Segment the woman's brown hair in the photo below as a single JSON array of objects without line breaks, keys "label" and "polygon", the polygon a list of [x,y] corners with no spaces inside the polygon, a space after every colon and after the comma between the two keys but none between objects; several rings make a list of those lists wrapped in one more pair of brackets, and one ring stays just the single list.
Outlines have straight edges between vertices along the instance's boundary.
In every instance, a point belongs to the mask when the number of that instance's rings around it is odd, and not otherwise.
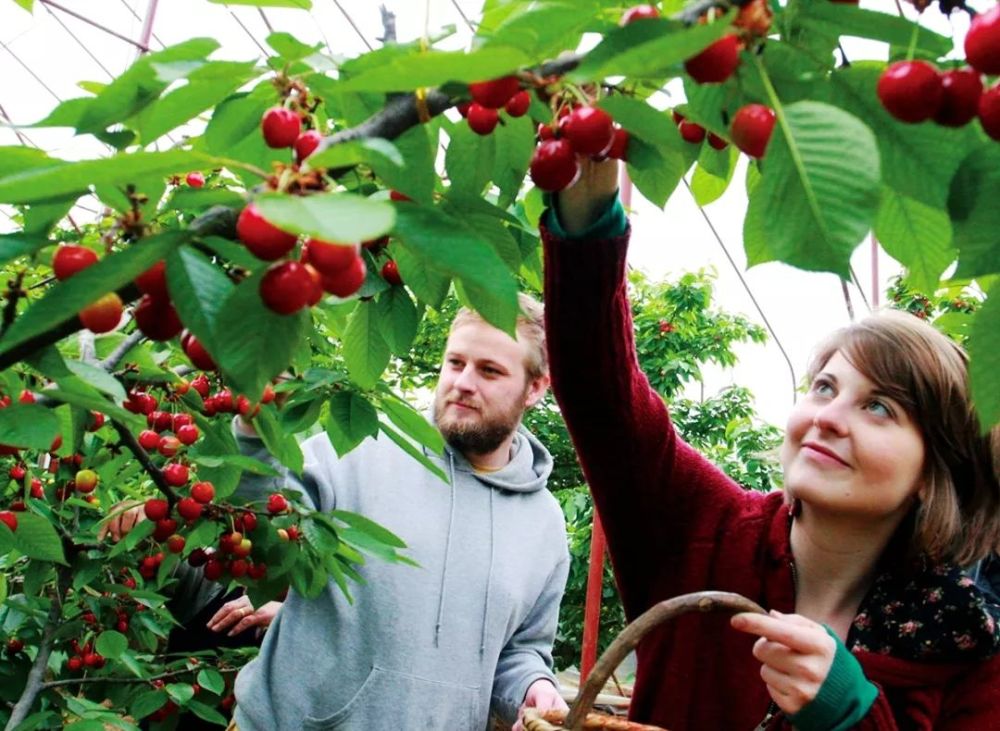
[{"label": "woman's brown hair", "polygon": [[925,554],[931,561],[968,565],[1000,546],[1000,455],[993,455],[993,448],[1000,448],[1000,429],[994,429],[993,436],[983,434],[969,394],[967,355],[961,347],[926,322],[908,313],[886,310],[832,333],[819,347],[808,372],[810,382],[837,351],[904,409],[922,433],[925,445],[924,488],[913,526],[910,552]]}]

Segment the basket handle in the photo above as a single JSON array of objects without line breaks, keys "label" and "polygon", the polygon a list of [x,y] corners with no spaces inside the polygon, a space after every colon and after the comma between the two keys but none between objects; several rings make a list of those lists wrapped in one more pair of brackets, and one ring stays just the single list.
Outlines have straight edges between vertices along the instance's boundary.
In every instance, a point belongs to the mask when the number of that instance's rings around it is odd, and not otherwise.
[{"label": "basket handle", "polygon": [[658,603],[646,611],[629,624],[600,657],[580,690],[565,719],[564,726],[571,731],[581,731],[587,712],[612,673],[624,659],[639,643],[644,636],[659,625],[688,612],[701,612],[726,611],[731,613],[750,612],[766,614],[765,610],[754,602],[738,594],[718,591],[702,591],[678,596]]}]

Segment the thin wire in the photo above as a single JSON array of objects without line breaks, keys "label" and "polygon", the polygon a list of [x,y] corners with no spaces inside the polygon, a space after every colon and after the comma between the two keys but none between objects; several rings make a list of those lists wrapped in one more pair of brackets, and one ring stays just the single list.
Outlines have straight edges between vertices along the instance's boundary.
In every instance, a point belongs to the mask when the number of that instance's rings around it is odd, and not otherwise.
[{"label": "thin wire", "polygon": [[695,203],[698,209],[724,253],[755,307],[778,348],[785,360],[791,374],[792,384],[793,403],[797,403],[797,381],[793,365],[781,342],[748,284],[744,278],[739,268],[726,247],[721,237],[702,206],[698,204],[686,179],[682,177],[681,179]]},{"label": "thin wire", "polygon": [[64,7],[50,0],[39,0],[47,9],[50,5],[60,10],[65,13],[74,17],[102,31],[139,48],[144,51],[150,50],[145,45],[137,41],[115,31],[74,11]]},{"label": "thin wire", "polygon": [[374,50],[373,46],[368,41],[355,23],[353,19],[344,9],[337,0],[332,0],[333,4],[337,7],[366,47],[370,50]]},{"label": "thin wire", "polygon": [[270,33],[274,33],[274,30],[263,9],[264,8],[257,7],[258,11],[265,25]]},{"label": "thin wire", "polygon": [[864,290],[853,268],[853,266],[849,265],[849,271],[853,282],[859,292],[859,294],[866,308],[869,313],[873,310],[864,292]]},{"label": "thin wire", "polygon": [[41,78],[10,49],[7,45],[0,41],[0,45],[31,75],[34,79],[60,103],[63,101],[61,97],[52,90]]},{"label": "thin wire", "polygon": [[11,118],[7,113],[1,103],[0,105],[0,115],[7,120],[18,139],[20,140],[23,145],[37,148],[39,146],[20,131]]},{"label": "thin wire", "polygon": [[80,41],[77,37],[48,6],[43,1],[43,6],[56,22],[60,24],[63,28],[85,52],[110,78],[114,79],[115,75],[103,65],[99,59],[91,52],[87,46]]},{"label": "thin wire", "polygon": [[476,28],[463,11],[456,0],[450,0],[453,6],[459,14],[462,19],[471,31],[474,33],[476,32]]},{"label": "thin wire", "polygon": [[256,38],[233,11],[234,10],[229,9],[229,13],[245,32],[266,57],[270,57],[271,54],[258,42]]}]

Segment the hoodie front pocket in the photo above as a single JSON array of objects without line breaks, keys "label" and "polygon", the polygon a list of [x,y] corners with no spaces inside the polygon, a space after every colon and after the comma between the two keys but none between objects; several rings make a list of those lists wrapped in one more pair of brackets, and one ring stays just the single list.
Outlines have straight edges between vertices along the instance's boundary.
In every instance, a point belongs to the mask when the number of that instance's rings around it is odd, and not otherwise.
[{"label": "hoodie front pocket", "polygon": [[371,731],[375,729],[396,729],[408,731],[476,731],[485,725],[486,709],[483,709],[484,722],[479,722],[479,687],[428,679],[414,675],[374,666],[352,698],[341,708],[325,718],[306,717],[302,727],[308,731]]}]

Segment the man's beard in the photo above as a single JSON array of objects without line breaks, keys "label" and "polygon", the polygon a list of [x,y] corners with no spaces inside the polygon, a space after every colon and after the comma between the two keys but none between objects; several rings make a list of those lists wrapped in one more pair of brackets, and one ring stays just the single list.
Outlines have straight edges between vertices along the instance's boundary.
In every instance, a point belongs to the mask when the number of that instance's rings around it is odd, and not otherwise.
[{"label": "man's beard", "polygon": [[481,455],[490,453],[497,449],[519,426],[524,409],[521,405],[523,399],[516,401],[505,411],[489,415],[481,414],[482,418],[475,421],[468,421],[449,418],[446,412],[448,404],[445,396],[440,396],[435,400],[434,411],[434,419],[442,435],[451,447],[463,454]]}]

